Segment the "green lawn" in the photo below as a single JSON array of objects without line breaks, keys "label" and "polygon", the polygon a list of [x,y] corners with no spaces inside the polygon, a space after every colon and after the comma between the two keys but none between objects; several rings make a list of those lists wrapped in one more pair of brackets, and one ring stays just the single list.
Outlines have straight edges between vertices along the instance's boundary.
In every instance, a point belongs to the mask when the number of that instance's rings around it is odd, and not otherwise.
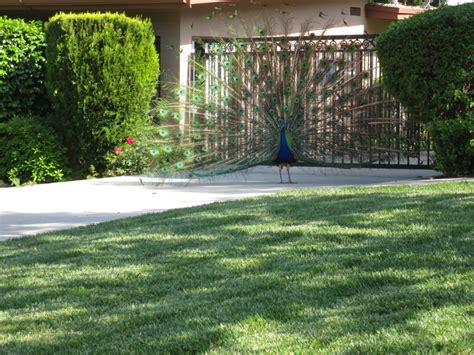
[{"label": "green lawn", "polygon": [[474,352],[474,260],[474,184],[465,182],[414,187],[388,187],[306,190],[144,216],[30,238],[0,243],[0,353],[106,353],[203,352],[216,353],[262,351],[269,352],[432,352],[439,351],[469,353]]}]

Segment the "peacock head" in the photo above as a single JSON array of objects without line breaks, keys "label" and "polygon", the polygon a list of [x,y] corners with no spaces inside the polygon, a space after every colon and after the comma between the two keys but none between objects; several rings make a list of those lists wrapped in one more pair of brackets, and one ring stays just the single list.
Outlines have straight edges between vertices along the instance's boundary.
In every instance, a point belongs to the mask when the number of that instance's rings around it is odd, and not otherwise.
[{"label": "peacock head", "polygon": [[278,122],[280,130],[281,130],[285,129],[285,125],[286,123],[284,118],[283,117],[279,119]]}]

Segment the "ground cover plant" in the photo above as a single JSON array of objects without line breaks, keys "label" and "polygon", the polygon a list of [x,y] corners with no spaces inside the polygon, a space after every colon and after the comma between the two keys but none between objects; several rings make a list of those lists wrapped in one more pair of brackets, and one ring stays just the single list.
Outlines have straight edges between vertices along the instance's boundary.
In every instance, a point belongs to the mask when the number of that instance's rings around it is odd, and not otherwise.
[{"label": "ground cover plant", "polygon": [[377,353],[432,352],[471,353],[474,348],[473,325],[474,183],[460,182],[417,186],[304,190],[263,197],[156,214],[0,243],[0,350],[7,353],[119,353],[248,352],[252,351],[326,353],[348,352]]}]

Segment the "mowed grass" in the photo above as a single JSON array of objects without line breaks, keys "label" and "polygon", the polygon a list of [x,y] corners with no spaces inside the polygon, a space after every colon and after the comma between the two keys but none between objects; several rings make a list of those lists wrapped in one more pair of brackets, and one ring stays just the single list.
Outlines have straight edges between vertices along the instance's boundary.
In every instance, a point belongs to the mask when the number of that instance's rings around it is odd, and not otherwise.
[{"label": "mowed grass", "polygon": [[387,187],[304,190],[270,196],[155,214],[45,235],[0,243],[0,353],[160,353],[206,352],[210,353],[259,352],[331,353],[338,352],[382,353],[393,352],[443,352],[472,353],[474,349],[473,297],[474,275],[474,183],[440,183],[418,187]]}]

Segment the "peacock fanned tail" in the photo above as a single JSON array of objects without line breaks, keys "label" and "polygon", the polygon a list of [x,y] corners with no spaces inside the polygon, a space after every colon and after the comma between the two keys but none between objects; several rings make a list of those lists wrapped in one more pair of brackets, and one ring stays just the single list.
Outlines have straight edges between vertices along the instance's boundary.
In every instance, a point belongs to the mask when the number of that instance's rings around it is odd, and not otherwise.
[{"label": "peacock fanned tail", "polygon": [[176,85],[170,89],[175,96],[170,99],[162,99],[155,110],[160,126],[156,144],[150,153],[161,157],[160,152],[166,153],[170,158],[155,165],[156,170],[162,173],[182,171],[205,176],[231,172],[263,164],[274,163],[278,158],[281,147],[281,134],[284,129],[289,147],[297,162],[312,165],[325,165],[329,155],[350,156],[361,156],[367,140],[367,112],[377,116],[377,110],[388,110],[391,102],[383,96],[381,88],[372,82],[370,73],[362,70],[361,56],[357,55],[357,49],[348,45],[341,51],[308,31],[308,25],[303,26],[298,37],[273,34],[271,25],[267,24],[246,38],[224,38],[200,44],[205,53],[194,57],[191,61],[193,79],[188,87]]}]

